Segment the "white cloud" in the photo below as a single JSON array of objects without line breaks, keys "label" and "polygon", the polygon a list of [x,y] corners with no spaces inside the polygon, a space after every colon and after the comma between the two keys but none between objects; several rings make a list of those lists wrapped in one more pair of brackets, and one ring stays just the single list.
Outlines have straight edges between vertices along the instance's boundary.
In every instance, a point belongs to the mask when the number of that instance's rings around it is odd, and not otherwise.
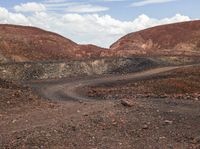
[{"label": "white cloud", "polygon": [[99,0],[97,1],[108,2],[116,2],[127,1],[125,0]]},{"label": "white cloud", "polygon": [[43,2],[50,3],[55,3],[66,2],[66,0],[46,0]]},{"label": "white cloud", "polygon": [[165,3],[176,1],[178,0],[143,0],[141,1],[135,2],[130,5],[133,7],[138,7],[147,5],[152,4]]},{"label": "white cloud", "polygon": [[105,47],[109,46],[115,41],[122,36],[126,35],[128,33],[136,31],[150,27],[162,24],[178,22],[185,21],[189,21],[190,17],[179,14],[169,18],[157,19],[148,17],[147,15],[143,14],[131,21],[121,21],[113,18],[109,15],[87,14],[68,13],[64,14],[49,13],[45,11],[32,13],[28,15],[23,14],[19,13],[15,13],[11,12],[4,8],[0,7],[0,23],[18,24],[23,25],[29,25],[34,26],[58,33],[79,43],[90,43],[99,45]]},{"label": "white cloud", "polygon": [[82,5],[77,5],[71,6],[67,8],[66,9],[67,12],[71,12],[82,13],[90,13],[97,12],[106,11],[110,9],[106,7],[99,6],[88,4],[84,4]]},{"label": "white cloud", "polygon": [[54,2],[50,3],[44,3],[43,5],[49,9],[53,9],[51,8],[56,9],[56,8],[59,9],[61,8],[64,9],[67,7],[75,5],[79,5],[81,3],[73,2],[60,2],[62,3],[58,2],[52,3]]},{"label": "white cloud", "polygon": [[98,5],[91,4],[84,2],[80,2],[61,0],[47,0],[45,1],[44,1],[43,5],[48,9],[46,10],[53,11],[57,11],[57,10],[65,12],[80,13],[89,13],[100,12],[109,10],[109,8],[107,7],[102,6]]},{"label": "white cloud", "polygon": [[36,12],[45,11],[46,9],[44,5],[40,3],[30,2],[29,3],[25,3],[18,5],[15,6],[14,9],[16,12]]},{"label": "white cloud", "polygon": [[12,24],[28,25],[30,25],[30,23],[27,17],[26,18],[23,14],[17,13],[12,13],[7,10],[7,9],[0,7],[0,23],[7,24],[11,23]]}]

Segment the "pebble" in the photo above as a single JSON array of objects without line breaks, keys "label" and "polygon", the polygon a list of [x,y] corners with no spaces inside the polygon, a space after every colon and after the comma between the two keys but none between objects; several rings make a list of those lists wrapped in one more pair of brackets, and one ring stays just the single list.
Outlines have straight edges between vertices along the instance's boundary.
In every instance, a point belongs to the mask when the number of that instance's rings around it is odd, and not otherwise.
[{"label": "pebble", "polygon": [[173,122],[174,121],[166,120],[165,119],[164,123],[167,124],[171,125]]},{"label": "pebble", "polygon": [[51,135],[52,134],[48,133],[47,132],[46,137],[51,137]]},{"label": "pebble", "polygon": [[12,120],[12,123],[14,123],[18,120],[13,119],[15,120]]},{"label": "pebble", "polygon": [[143,125],[142,129],[148,129],[148,125]]},{"label": "pebble", "polygon": [[167,138],[164,136],[161,137],[159,137],[160,140],[165,139]]},{"label": "pebble", "polygon": [[89,114],[83,114],[83,116],[89,116]]}]

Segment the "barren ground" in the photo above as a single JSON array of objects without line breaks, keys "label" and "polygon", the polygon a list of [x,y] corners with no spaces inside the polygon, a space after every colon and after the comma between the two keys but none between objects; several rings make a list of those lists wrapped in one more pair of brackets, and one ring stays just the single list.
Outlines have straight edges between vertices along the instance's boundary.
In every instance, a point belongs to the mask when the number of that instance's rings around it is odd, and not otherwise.
[{"label": "barren ground", "polygon": [[[167,72],[141,80],[137,80],[119,81],[115,80],[115,83],[105,83],[98,85],[89,86],[78,90],[77,94],[91,97],[97,100],[87,100],[75,101],[71,100],[63,101],[49,101],[38,96],[28,88],[17,84],[17,83],[1,81],[0,92],[1,90],[0,101],[0,148],[56,148],[99,149],[116,148],[123,149],[164,148],[162,149],[178,148],[176,149],[200,148],[200,129],[199,125],[200,121],[199,82],[200,71],[199,66],[194,66],[187,68],[182,68],[171,72]],[[176,85],[180,78],[186,87],[183,91],[181,85]],[[38,83],[44,89],[45,84]],[[165,86],[171,81],[172,86]],[[48,82],[50,87],[55,82]],[[129,103],[128,105],[124,104],[121,100]],[[176,90],[169,90],[175,86]],[[179,98],[174,92],[180,94]]]}]

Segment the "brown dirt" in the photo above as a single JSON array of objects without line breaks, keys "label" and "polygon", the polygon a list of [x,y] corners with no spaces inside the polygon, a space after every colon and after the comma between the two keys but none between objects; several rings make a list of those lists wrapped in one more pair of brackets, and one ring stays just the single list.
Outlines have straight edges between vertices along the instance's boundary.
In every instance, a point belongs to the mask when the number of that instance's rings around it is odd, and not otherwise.
[{"label": "brown dirt", "polygon": [[[199,66],[191,66],[193,67],[182,68],[172,72],[165,73],[161,75],[151,78],[153,79],[148,79],[140,81],[131,81],[119,84],[115,84],[115,83],[106,87],[107,86],[94,86],[88,90],[88,94],[91,98],[93,95],[98,96],[105,98],[104,95],[107,96],[119,94],[122,94],[118,96],[122,96],[127,93],[131,94],[133,96],[154,97],[167,97],[180,99],[181,98],[185,98],[195,100],[200,100],[200,68]],[[94,95],[97,94],[99,95]]]},{"label": "brown dirt", "polygon": [[[121,149],[142,149],[153,149],[158,148],[167,149],[171,148],[178,149],[198,149],[200,146],[199,136],[200,138],[200,128],[199,130],[200,116],[199,101],[181,99],[177,100],[168,98],[134,98],[129,95],[129,100],[134,103],[132,107],[127,107],[121,104],[120,100],[109,100],[83,101],[79,102],[69,101],[64,102],[60,101],[54,102],[43,100],[35,95],[27,88],[22,87],[15,83],[11,82],[6,82],[1,80],[1,92],[5,91],[1,97],[0,95],[0,108],[0,148],[11,148],[15,149],[22,148],[55,148],[84,149],[88,148],[92,149],[97,148],[102,149],[106,148]],[[6,105],[7,101],[11,101],[13,105]],[[33,98],[31,101],[28,100],[29,96]],[[20,94],[16,94],[20,89],[21,93]],[[14,93],[14,96],[9,95]],[[104,87],[108,86],[107,83]]]}]

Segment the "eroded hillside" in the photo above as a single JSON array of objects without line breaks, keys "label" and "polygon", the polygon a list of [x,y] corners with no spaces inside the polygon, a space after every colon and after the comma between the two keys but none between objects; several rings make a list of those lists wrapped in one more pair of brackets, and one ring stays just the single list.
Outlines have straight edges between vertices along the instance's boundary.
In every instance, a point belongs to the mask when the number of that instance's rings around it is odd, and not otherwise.
[{"label": "eroded hillside", "polygon": [[175,55],[200,56],[200,21],[192,21],[188,22],[185,22],[173,24],[159,26],[151,28],[137,32],[131,33],[123,37],[116,42],[110,48],[120,54],[121,53],[122,54],[127,53],[128,55],[132,54],[137,55]]},{"label": "eroded hillside", "polygon": [[10,25],[0,25],[0,62],[5,62],[5,59],[4,61],[2,60],[6,58],[10,61],[20,62],[35,61],[44,61],[49,60],[53,61],[58,60],[64,60],[86,58],[96,57],[100,55],[100,50],[101,51],[107,50],[93,45],[79,45],[69,39],[63,37],[57,34],[39,29],[38,28],[22,26]]},{"label": "eroded hillside", "polygon": [[110,49],[101,48],[97,46],[93,45],[80,45],[68,39],[57,34],[32,27],[21,26],[11,25],[0,25],[0,63],[9,61],[14,62],[52,61],[63,60],[86,59],[90,58],[109,57],[140,56],[161,56],[165,55],[170,56],[200,56],[200,21],[191,21],[189,22],[185,22],[154,27],[144,30],[126,35],[113,44]]}]

